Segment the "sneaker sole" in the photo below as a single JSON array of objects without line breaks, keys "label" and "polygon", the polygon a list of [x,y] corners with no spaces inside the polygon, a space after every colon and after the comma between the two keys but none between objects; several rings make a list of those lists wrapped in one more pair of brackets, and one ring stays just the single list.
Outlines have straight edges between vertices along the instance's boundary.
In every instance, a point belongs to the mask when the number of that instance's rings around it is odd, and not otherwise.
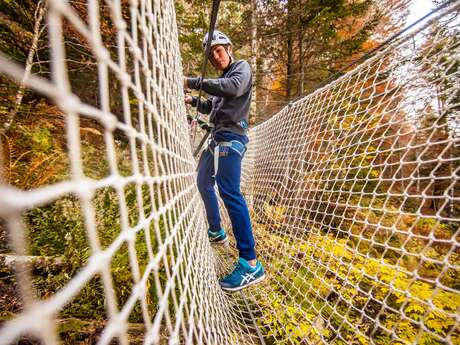
[{"label": "sneaker sole", "polygon": [[266,274],[264,272],[264,275],[249,283],[245,285],[236,287],[234,288],[229,288],[223,287],[221,286],[222,289],[226,291],[231,291],[233,292],[241,290],[250,286],[258,283],[262,281],[266,278]]},{"label": "sneaker sole", "polygon": [[224,238],[226,239],[215,241],[211,241],[210,239],[210,243],[213,244],[220,244],[224,243],[228,241],[228,237]]}]

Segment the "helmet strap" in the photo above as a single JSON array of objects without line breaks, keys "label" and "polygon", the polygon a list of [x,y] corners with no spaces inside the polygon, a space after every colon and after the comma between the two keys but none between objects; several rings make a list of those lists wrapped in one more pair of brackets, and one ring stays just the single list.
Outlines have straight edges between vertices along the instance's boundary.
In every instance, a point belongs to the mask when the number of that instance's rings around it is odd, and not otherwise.
[{"label": "helmet strap", "polygon": [[225,45],[224,48],[228,55],[230,59],[229,66],[233,63],[233,56],[229,53],[228,48],[229,45]]}]

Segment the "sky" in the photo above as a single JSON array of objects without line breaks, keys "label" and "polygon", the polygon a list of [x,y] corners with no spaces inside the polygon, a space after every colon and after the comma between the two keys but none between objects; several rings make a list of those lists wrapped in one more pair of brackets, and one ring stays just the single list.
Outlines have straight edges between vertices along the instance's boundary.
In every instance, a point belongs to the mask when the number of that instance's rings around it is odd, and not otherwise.
[{"label": "sky", "polygon": [[407,20],[407,24],[413,23],[413,22],[422,17],[431,11],[434,7],[433,2],[430,0],[413,0],[413,2],[410,9],[410,13]]}]

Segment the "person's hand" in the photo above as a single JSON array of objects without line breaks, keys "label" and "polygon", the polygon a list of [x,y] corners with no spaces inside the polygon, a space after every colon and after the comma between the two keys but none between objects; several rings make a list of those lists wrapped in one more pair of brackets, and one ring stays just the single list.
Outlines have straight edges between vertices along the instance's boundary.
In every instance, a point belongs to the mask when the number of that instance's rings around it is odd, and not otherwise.
[{"label": "person's hand", "polygon": [[189,95],[185,95],[185,104],[192,104],[193,98],[193,97]]},{"label": "person's hand", "polygon": [[187,77],[184,77],[183,84],[184,89],[187,89],[188,88]]}]

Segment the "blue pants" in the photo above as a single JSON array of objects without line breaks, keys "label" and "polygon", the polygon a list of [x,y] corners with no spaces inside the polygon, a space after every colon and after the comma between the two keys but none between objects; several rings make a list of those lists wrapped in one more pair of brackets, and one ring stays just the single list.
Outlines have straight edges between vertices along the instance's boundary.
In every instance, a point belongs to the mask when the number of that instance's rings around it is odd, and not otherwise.
[{"label": "blue pants", "polygon": [[[205,206],[209,226],[212,231],[220,230],[221,222],[216,194],[214,188],[215,181],[221,197],[228,212],[239,252],[239,256],[247,260],[252,260],[256,258],[254,247],[255,243],[252,230],[248,208],[244,198],[240,190],[241,164],[245,148],[241,142],[234,142],[235,146],[229,147],[221,146],[219,150],[219,158],[217,175],[213,178],[214,172],[214,157],[209,148],[202,152],[198,166],[197,185]],[[212,150],[214,145],[209,145]]]}]

